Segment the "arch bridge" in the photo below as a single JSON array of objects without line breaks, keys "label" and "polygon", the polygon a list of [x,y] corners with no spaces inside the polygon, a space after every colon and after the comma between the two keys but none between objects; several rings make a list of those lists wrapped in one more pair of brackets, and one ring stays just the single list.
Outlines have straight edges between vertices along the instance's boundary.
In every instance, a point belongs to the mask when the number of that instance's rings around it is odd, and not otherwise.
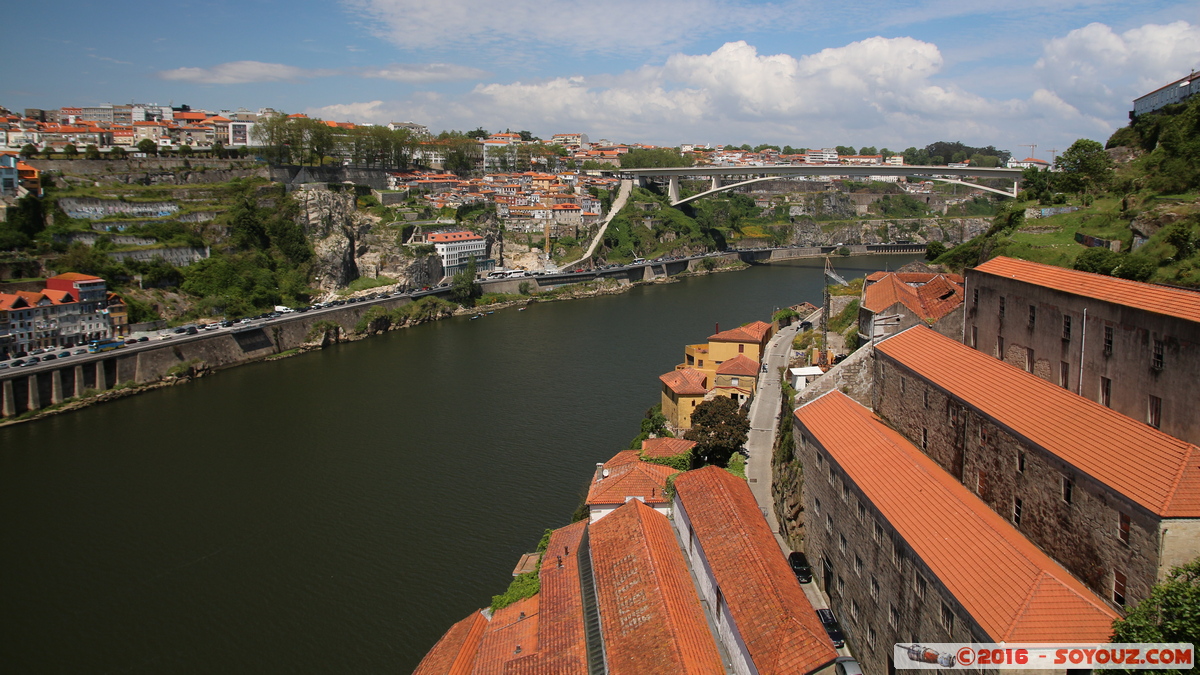
[{"label": "arch bridge", "polygon": [[[668,194],[672,207],[718,193],[731,190],[756,183],[798,176],[844,176],[868,178],[878,176],[918,176],[932,180],[963,185],[1009,197],[1016,197],[1022,169],[968,167],[869,165],[778,165],[780,166],[714,167],[710,166],[696,167],[625,169],[621,173],[636,179],[644,186],[646,180],[667,178],[668,182]],[[711,179],[711,189],[686,198],[680,198],[679,183],[681,178]],[[961,179],[970,178],[999,178],[1013,181],[1012,192],[976,184]]]}]

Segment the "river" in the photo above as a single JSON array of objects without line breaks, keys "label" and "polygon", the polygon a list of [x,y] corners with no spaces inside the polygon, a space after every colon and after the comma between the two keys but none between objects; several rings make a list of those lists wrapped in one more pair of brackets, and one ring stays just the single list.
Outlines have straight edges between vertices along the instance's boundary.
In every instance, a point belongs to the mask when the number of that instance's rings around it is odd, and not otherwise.
[{"label": "river", "polygon": [[[642,412],[659,401],[659,376],[682,360],[684,344],[704,341],[714,330],[769,317],[775,308],[807,300],[819,305],[822,260],[806,260],[641,287],[625,294],[503,310],[474,321],[456,317],[293,358],[232,369],[183,385],[0,430],[0,653],[6,673],[409,672],[448,627],[504,590],[520,554],[534,548],[544,528],[567,525],[596,463],[606,461],[636,435]],[[837,259],[834,263],[846,278],[903,264],[915,255]]]}]

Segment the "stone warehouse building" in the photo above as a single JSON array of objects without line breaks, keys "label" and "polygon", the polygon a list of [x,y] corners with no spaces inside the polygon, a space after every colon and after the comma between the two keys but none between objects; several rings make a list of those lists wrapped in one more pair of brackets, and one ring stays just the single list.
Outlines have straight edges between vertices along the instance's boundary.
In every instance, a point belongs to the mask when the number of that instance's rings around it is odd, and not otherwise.
[{"label": "stone warehouse building", "polygon": [[859,306],[858,331],[861,342],[879,339],[922,323],[943,334],[957,339],[961,339],[963,322],[963,279],[960,275],[922,272],[875,272],[866,277]]},{"label": "stone warehouse building", "polygon": [[896,643],[962,642],[1106,642],[1117,613],[922,452],[861,405],[835,390],[796,410],[793,421],[797,456],[804,466],[803,503],[808,517],[805,546],[817,582],[824,588],[865,673],[895,673],[891,646]]},{"label": "stone warehouse building", "polygon": [[985,504],[1115,607],[1140,602],[1169,570],[1200,555],[1200,449],[919,325],[876,344],[874,410]]},{"label": "stone warehouse building", "polygon": [[1195,375],[1200,372],[1200,292],[1130,281],[998,256],[967,272],[964,342],[1046,380],[1188,442],[1200,443],[1200,406],[1196,406]]}]

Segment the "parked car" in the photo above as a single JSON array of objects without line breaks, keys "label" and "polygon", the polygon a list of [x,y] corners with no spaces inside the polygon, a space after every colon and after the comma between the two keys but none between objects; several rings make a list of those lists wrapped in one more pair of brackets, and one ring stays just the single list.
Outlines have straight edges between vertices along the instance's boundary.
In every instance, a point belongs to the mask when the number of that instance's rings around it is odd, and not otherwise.
[{"label": "parked car", "polygon": [[136,339],[131,338],[124,341],[125,346],[126,345],[132,345],[137,343]]},{"label": "parked car", "polygon": [[142,336],[137,339],[137,342],[146,342],[149,340],[148,336]]},{"label": "parked car", "polygon": [[41,357],[42,361],[47,361],[56,360],[58,357],[54,354],[47,354]]},{"label": "parked car", "polygon": [[73,354],[77,355],[82,354],[86,354],[88,349],[84,348],[76,348],[78,349],[74,349]]},{"label": "parked car", "polygon": [[7,369],[11,366],[6,362],[0,362],[0,369]]},{"label": "parked car", "polygon": [[16,368],[21,367],[25,365],[25,361],[22,359],[16,359],[10,363],[11,368]]},{"label": "parked car", "polygon": [[840,648],[845,647],[845,637],[840,626],[831,610],[827,609],[817,609],[816,612],[819,618],[835,647]]},{"label": "parked car", "polygon": [[835,669],[836,675],[864,675],[859,663],[853,657],[843,656],[835,659]]},{"label": "parked car", "polygon": [[27,366],[34,365],[41,362],[41,358],[37,356],[32,356],[26,360],[25,365]]},{"label": "parked car", "polygon": [[191,326],[186,329],[185,334],[190,335],[195,335],[199,332],[195,326]]},{"label": "parked car", "polygon": [[57,355],[59,359],[63,358],[66,358],[71,356],[71,352],[67,351],[63,351]]},{"label": "parked car", "polygon": [[812,569],[804,553],[794,551],[789,554],[788,561],[791,568],[799,583],[812,583]]}]

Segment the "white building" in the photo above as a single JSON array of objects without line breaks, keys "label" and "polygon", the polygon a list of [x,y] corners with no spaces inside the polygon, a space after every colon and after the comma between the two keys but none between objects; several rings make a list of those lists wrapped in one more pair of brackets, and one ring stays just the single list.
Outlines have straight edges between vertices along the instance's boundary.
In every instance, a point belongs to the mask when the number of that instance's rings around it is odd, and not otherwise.
[{"label": "white building", "polygon": [[1134,100],[1134,109],[1131,113],[1136,116],[1157,110],[1167,105],[1181,102],[1192,95],[1200,92],[1200,75],[1193,70],[1189,75]]},{"label": "white building", "polygon": [[807,164],[839,164],[839,156],[835,148],[824,148],[822,149],[812,149],[808,150],[805,160]]},{"label": "white building", "polygon": [[426,236],[426,242],[434,245],[436,253],[441,259],[445,275],[450,276],[466,268],[472,258],[476,261],[477,271],[483,271],[492,268],[493,262],[486,258],[486,240],[481,236],[468,231],[454,231],[430,234]]}]

